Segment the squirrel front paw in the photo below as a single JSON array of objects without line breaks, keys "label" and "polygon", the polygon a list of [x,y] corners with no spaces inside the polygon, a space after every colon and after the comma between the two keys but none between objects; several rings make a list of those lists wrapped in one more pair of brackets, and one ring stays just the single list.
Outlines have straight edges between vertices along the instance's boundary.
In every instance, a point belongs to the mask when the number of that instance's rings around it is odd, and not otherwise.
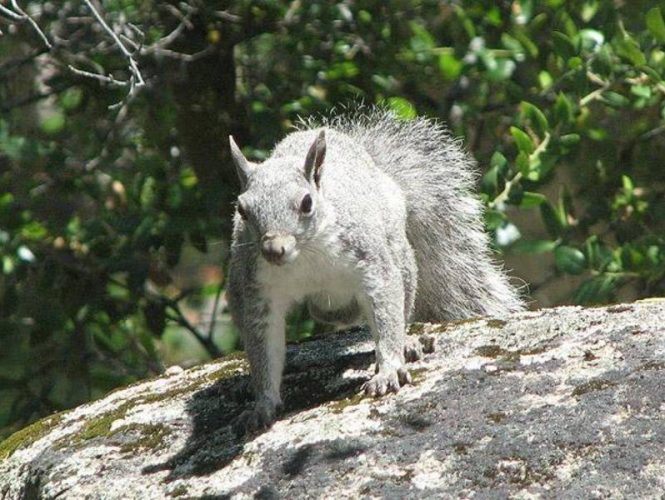
[{"label": "squirrel front paw", "polygon": [[234,421],[232,425],[234,431],[237,436],[248,434],[267,429],[272,426],[279,408],[280,407],[268,399],[255,402],[250,408],[243,411]]},{"label": "squirrel front paw", "polygon": [[393,370],[384,370],[380,371],[376,374],[362,386],[362,390],[368,395],[374,397],[382,396],[389,392],[397,392],[401,386],[411,383],[411,377],[408,371],[404,367]]}]

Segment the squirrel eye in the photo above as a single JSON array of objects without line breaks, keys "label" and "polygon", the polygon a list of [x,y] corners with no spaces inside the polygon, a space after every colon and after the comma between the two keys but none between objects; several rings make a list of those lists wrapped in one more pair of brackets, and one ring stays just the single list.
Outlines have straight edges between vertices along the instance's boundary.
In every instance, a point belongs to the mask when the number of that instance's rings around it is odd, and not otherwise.
[{"label": "squirrel eye", "polygon": [[313,201],[310,194],[306,194],[301,201],[300,210],[303,214],[307,215],[311,213],[313,206]]},{"label": "squirrel eye", "polygon": [[241,203],[239,202],[237,205],[237,209],[238,213],[241,217],[243,220],[247,220],[247,214],[245,209]]}]

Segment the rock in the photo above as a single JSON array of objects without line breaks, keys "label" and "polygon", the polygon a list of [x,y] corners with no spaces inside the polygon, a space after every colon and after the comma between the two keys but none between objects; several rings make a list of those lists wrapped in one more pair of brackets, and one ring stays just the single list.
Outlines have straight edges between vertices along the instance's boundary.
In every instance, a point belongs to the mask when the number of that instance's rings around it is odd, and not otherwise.
[{"label": "rock", "polygon": [[512,496],[534,496],[588,498],[660,496],[665,489],[665,300],[596,308],[565,307],[517,314],[503,319],[478,319],[439,325],[415,325],[411,332],[432,334],[437,352],[410,366],[415,384],[376,401],[357,394],[372,372],[372,344],[363,330],[332,335],[289,348],[284,413],[269,431],[238,440],[228,425],[247,403],[247,362],[237,355],[181,372],[174,370],[161,377],[121,389],[100,400],[39,421],[0,444],[0,497],[4,499],[57,498],[151,499],[177,497],[373,497]]}]

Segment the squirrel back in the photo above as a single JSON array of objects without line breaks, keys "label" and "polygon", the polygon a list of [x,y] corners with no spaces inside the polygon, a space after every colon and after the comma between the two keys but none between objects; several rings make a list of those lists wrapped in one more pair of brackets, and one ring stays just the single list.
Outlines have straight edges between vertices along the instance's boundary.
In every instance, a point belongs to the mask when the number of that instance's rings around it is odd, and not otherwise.
[{"label": "squirrel back", "polygon": [[390,176],[400,187],[406,199],[407,209],[407,237],[413,249],[417,263],[418,279],[413,320],[427,322],[465,318],[475,316],[494,316],[522,310],[524,306],[516,289],[510,284],[507,276],[493,258],[488,236],[484,229],[482,204],[473,191],[477,176],[475,162],[464,150],[460,141],[453,138],[441,124],[426,118],[399,120],[391,111],[374,108],[367,112],[341,115],[317,123],[313,120],[304,123],[303,129],[321,125],[342,132],[361,145],[371,158],[376,166]]}]

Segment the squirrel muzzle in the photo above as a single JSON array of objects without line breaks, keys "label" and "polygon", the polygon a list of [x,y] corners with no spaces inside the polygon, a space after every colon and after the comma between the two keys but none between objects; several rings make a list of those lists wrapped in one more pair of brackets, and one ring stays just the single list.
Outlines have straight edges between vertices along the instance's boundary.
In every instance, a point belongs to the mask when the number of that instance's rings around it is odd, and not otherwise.
[{"label": "squirrel muzzle", "polygon": [[261,239],[261,253],[266,260],[272,264],[282,265],[293,260],[297,256],[296,245],[296,240],[292,235],[273,232],[267,232]]}]

